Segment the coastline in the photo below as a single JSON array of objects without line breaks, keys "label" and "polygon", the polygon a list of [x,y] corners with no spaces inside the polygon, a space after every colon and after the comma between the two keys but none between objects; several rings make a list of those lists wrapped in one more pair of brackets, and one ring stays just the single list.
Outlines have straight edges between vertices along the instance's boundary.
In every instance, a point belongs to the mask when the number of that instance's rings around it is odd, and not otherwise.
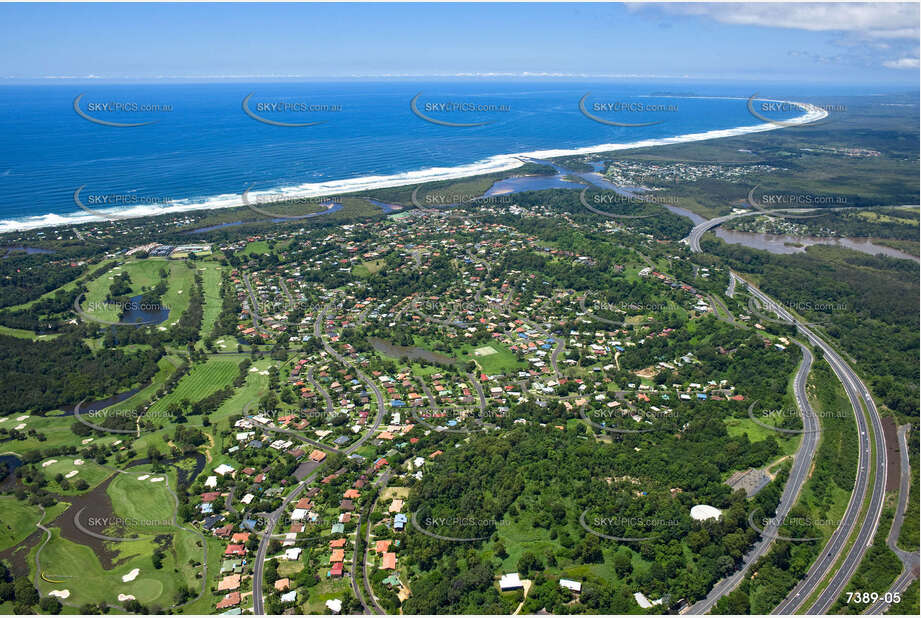
[{"label": "coastline", "polygon": [[[807,103],[766,99],[758,99],[797,106],[805,113],[780,123],[766,123],[659,138],[620,143],[608,143],[569,149],[553,149],[495,155],[473,163],[449,167],[432,167],[384,176],[369,176],[303,184],[260,191],[250,191],[249,196],[258,201],[280,201],[286,199],[318,198],[383,188],[388,188],[447,180],[456,180],[474,176],[512,170],[524,165],[524,159],[542,159],[609,152],[717,139],[775,130],[786,126],[806,124],[825,118],[829,112]],[[100,210],[99,212],[115,215],[120,219],[136,218],[208,210],[245,207],[241,194],[231,193],[196,199],[176,200],[167,205],[144,205],[127,208]],[[0,219],[0,234],[106,221],[101,217],[80,210],[64,215],[53,213],[15,219]]]}]

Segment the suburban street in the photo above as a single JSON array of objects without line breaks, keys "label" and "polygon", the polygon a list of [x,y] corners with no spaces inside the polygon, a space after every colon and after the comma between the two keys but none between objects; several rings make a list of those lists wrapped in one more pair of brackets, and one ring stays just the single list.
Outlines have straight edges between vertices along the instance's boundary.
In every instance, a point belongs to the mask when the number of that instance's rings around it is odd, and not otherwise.
[{"label": "suburban street", "polygon": [[[287,506],[318,476],[318,471],[314,471],[294,488],[286,497],[280,507],[271,513],[259,545],[255,559],[253,579],[253,613],[257,615],[264,615],[264,596],[263,592],[264,564],[273,532],[279,520],[285,512]],[[378,410],[373,423],[365,433],[353,444],[343,451],[345,455],[350,455],[360,448],[364,443],[372,437],[381,423],[385,412],[383,395],[378,386],[363,372],[333,349],[322,335],[322,326],[328,307],[319,312],[314,328],[314,335],[321,341],[324,348],[333,358],[355,370],[360,379],[372,390],[376,398]],[[324,446],[328,450],[334,450]]]}]

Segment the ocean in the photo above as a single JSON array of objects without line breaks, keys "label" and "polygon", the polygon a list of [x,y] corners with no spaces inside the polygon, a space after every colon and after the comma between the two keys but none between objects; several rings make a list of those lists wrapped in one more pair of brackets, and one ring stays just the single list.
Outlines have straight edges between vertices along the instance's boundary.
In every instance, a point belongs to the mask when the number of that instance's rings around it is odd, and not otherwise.
[{"label": "ocean", "polygon": [[[95,209],[129,216],[241,205],[241,193],[250,186],[252,196],[315,196],[512,169],[522,164],[518,156],[544,157],[716,137],[778,128],[750,113],[748,100],[758,89],[754,85],[585,82],[569,81],[351,81],[331,82],[109,84],[0,85],[0,232],[98,220],[74,204],[77,189],[82,203]],[[777,121],[804,117],[804,110],[791,105],[758,103],[757,110]],[[786,99],[824,94],[803,85],[761,94]]]}]

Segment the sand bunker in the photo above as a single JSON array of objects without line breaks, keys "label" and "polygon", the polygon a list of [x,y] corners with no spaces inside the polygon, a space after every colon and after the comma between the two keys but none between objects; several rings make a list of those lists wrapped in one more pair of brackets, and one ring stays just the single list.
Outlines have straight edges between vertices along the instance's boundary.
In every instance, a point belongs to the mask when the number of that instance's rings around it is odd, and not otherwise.
[{"label": "sand bunker", "polygon": [[70,595],[70,591],[66,589],[62,590],[53,590],[49,592],[49,596],[57,597],[63,599],[67,599]]},{"label": "sand bunker", "polygon": [[28,419],[29,417],[30,419],[30,415],[21,415],[16,418],[17,421],[23,421]]},{"label": "sand bunker", "polygon": [[95,439],[93,438],[87,438],[81,441],[82,444],[87,444],[93,441]]},{"label": "sand bunker", "polygon": [[138,477],[137,476],[137,480],[142,481],[147,479],[151,476],[149,474],[145,474]]},{"label": "sand bunker", "polygon": [[77,470],[73,470],[64,475],[66,479],[69,479],[78,474],[78,472]]},{"label": "sand bunker", "polygon": [[150,482],[155,483],[164,481],[164,477],[156,477],[150,479]]},{"label": "sand bunker", "polygon": [[73,463],[75,466],[79,466],[84,464],[85,463],[84,460],[80,459],[75,459]]},{"label": "sand bunker", "polygon": [[138,568],[134,568],[127,574],[122,576],[122,582],[128,582],[133,581],[138,575],[141,569]]},{"label": "sand bunker", "polygon": [[117,598],[118,598],[118,600],[122,602],[130,600],[134,600],[137,598],[133,595],[125,594],[119,594]]},{"label": "sand bunker", "polygon": [[19,423],[14,429],[18,431],[19,430],[25,429],[27,426],[27,424],[25,423]]},{"label": "sand bunker", "polygon": [[55,462],[56,464],[58,460],[55,459],[51,459],[42,463],[42,468],[47,467],[54,464]]}]

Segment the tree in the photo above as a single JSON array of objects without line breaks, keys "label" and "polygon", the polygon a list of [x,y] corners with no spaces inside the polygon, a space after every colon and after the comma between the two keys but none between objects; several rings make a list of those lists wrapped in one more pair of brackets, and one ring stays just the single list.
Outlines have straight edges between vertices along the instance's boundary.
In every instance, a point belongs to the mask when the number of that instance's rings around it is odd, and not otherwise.
[{"label": "tree", "polygon": [[538,570],[544,568],[540,560],[533,552],[525,551],[519,559],[517,566],[518,571],[527,577],[534,570]]},{"label": "tree", "polygon": [[46,597],[40,600],[39,606],[44,614],[58,614],[61,612],[62,606],[60,602],[56,598],[50,597]]},{"label": "tree", "polygon": [[623,551],[619,551],[614,558],[614,568],[618,577],[623,579],[632,572],[632,561],[629,552]]},{"label": "tree", "polygon": [[17,602],[31,606],[39,602],[39,596],[38,592],[34,587],[31,581],[28,578],[22,577],[14,580],[15,598]]}]

